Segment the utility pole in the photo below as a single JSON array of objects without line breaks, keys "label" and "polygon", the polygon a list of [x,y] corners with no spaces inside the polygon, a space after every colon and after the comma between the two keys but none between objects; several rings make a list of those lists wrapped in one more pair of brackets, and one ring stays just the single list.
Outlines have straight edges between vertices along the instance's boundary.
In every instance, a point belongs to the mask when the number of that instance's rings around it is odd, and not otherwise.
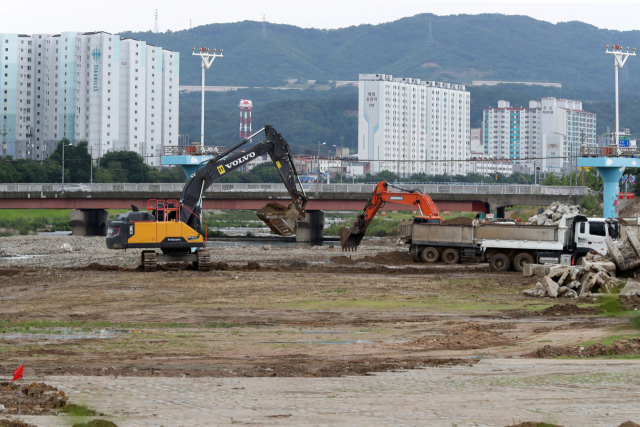
[{"label": "utility pole", "polygon": [[[582,130],[581,133],[581,151],[583,151],[584,147],[584,130]],[[583,188],[585,186],[584,169],[585,168],[581,168],[582,182],[582,184]],[[576,184],[577,182],[577,176],[576,178]]]},{"label": "utility pole", "polygon": [[91,147],[90,162],[90,183],[92,183],[92,174],[93,158],[92,154],[93,150],[93,146]]},{"label": "utility pole", "polygon": [[204,139],[204,114],[205,92],[205,73],[206,69],[209,69],[216,57],[223,57],[223,51],[221,48],[220,54],[216,54],[216,49],[213,50],[213,54],[209,54],[209,48],[203,47],[199,49],[198,53],[195,52],[195,48],[194,46],[192,56],[200,56],[202,63],[202,87],[201,110],[201,146],[205,146]]},{"label": "utility pole", "polygon": [[318,150],[317,154],[318,164],[317,174],[316,185],[316,192],[317,194],[319,190],[320,170],[320,146],[326,144],[326,142],[322,142],[322,145],[319,140],[318,143]]},{"label": "utility pole", "polygon": [[65,173],[64,162],[64,148],[65,144],[64,137],[62,141],[61,140],[62,148],[62,192],[64,195],[64,177]]},{"label": "utility pole", "polygon": [[623,67],[629,56],[636,56],[635,52],[636,48],[633,48],[633,53],[629,53],[629,47],[626,48],[626,52],[623,52],[623,48],[617,44],[612,46],[613,51],[609,51],[609,47],[607,44],[606,49],[606,53],[614,55],[615,75],[615,104],[616,108],[615,129],[615,134],[614,139],[616,146],[619,146],[619,102],[618,79],[618,70]]}]

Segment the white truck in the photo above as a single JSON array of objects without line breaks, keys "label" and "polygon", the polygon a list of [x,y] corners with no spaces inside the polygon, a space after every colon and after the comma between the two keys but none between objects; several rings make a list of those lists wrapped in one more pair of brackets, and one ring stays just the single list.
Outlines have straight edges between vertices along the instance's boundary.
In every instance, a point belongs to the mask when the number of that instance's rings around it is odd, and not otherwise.
[{"label": "white truck", "polygon": [[512,222],[492,222],[475,219],[470,225],[457,225],[414,223],[403,223],[401,227],[401,236],[409,246],[415,261],[433,263],[441,259],[444,263],[454,264],[462,261],[466,262],[489,261],[492,271],[506,271],[512,268],[521,272],[527,263],[567,263],[574,264],[592,249],[606,255],[605,239],[609,236],[616,240],[618,236],[618,225],[617,220],[597,218],[590,218],[580,215],[572,216],[564,215],[555,226],[539,225],[523,225]]}]

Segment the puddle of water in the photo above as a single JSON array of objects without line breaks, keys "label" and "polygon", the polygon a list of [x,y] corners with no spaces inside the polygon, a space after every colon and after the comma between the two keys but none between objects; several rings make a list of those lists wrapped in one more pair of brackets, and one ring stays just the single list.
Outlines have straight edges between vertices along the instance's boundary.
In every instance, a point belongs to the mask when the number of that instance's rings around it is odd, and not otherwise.
[{"label": "puddle of water", "polygon": [[45,255],[19,255],[21,256],[7,257],[0,257],[0,262],[2,261],[6,262],[7,261],[19,260],[23,260],[47,256]]}]

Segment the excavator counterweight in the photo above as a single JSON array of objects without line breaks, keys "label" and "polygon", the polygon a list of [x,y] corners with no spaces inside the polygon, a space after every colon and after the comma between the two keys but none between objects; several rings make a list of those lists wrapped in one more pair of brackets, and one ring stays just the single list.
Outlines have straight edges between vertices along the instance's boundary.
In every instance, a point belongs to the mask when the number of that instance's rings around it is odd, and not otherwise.
[{"label": "excavator counterweight", "polygon": [[[416,190],[409,190],[396,186],[385,181],[381,181],[376,187],[371,197],[367,203],[363,211],[350,227],[342,227],[340,230],[340,240],[343,251],[356,251],[365,235],[367,228],[373,220],[378,211],[387,201],[397,203],[416,206],[421,213],[422,221],[428,223],[441,223],[442,219],[436,206],[431,197]],[[401,191],[396,191],[392,192],[388,191],[389,186]]]}]

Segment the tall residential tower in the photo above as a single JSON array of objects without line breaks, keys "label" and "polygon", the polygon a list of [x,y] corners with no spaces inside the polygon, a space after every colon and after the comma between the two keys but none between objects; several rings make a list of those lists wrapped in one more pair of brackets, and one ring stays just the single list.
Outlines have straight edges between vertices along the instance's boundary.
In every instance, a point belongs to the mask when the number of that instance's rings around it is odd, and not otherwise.
[{"label": "tall residential tower", "polygon": [[371,173],[375,174],[383,170],[389,170],[403,177],[407,177],[413,174],[424,173],[429,175],[440,174],[463,174],[468,172],[468,160],[470,156],[470,96],[463,85],[459,85],[408,78],[394,78],[390,75],[378,74],[361,74],[359,85],[359,111],[358,154],[359,160],[371,162]]},{"label": "tall residential tower", "polygon": [[7,154],[19,158],[26,158],[27,126],[33,126],[36,159],[42,159],[50,154],[60,139],[67,138],[74,144],[85,139],[95,159],[110,151],[124,150],[138,152],[149,165],[159,165],[163,146],[178,144],[178,104],[179,54],[138,40],[126,39],[104,32],[79,33],[66,32],[54,35],[38,34],[32,35],[0,34],[3,53],[0,64],[5,69],[4,84],[4,109],[0,130],[6,125],[8,147]]}]

